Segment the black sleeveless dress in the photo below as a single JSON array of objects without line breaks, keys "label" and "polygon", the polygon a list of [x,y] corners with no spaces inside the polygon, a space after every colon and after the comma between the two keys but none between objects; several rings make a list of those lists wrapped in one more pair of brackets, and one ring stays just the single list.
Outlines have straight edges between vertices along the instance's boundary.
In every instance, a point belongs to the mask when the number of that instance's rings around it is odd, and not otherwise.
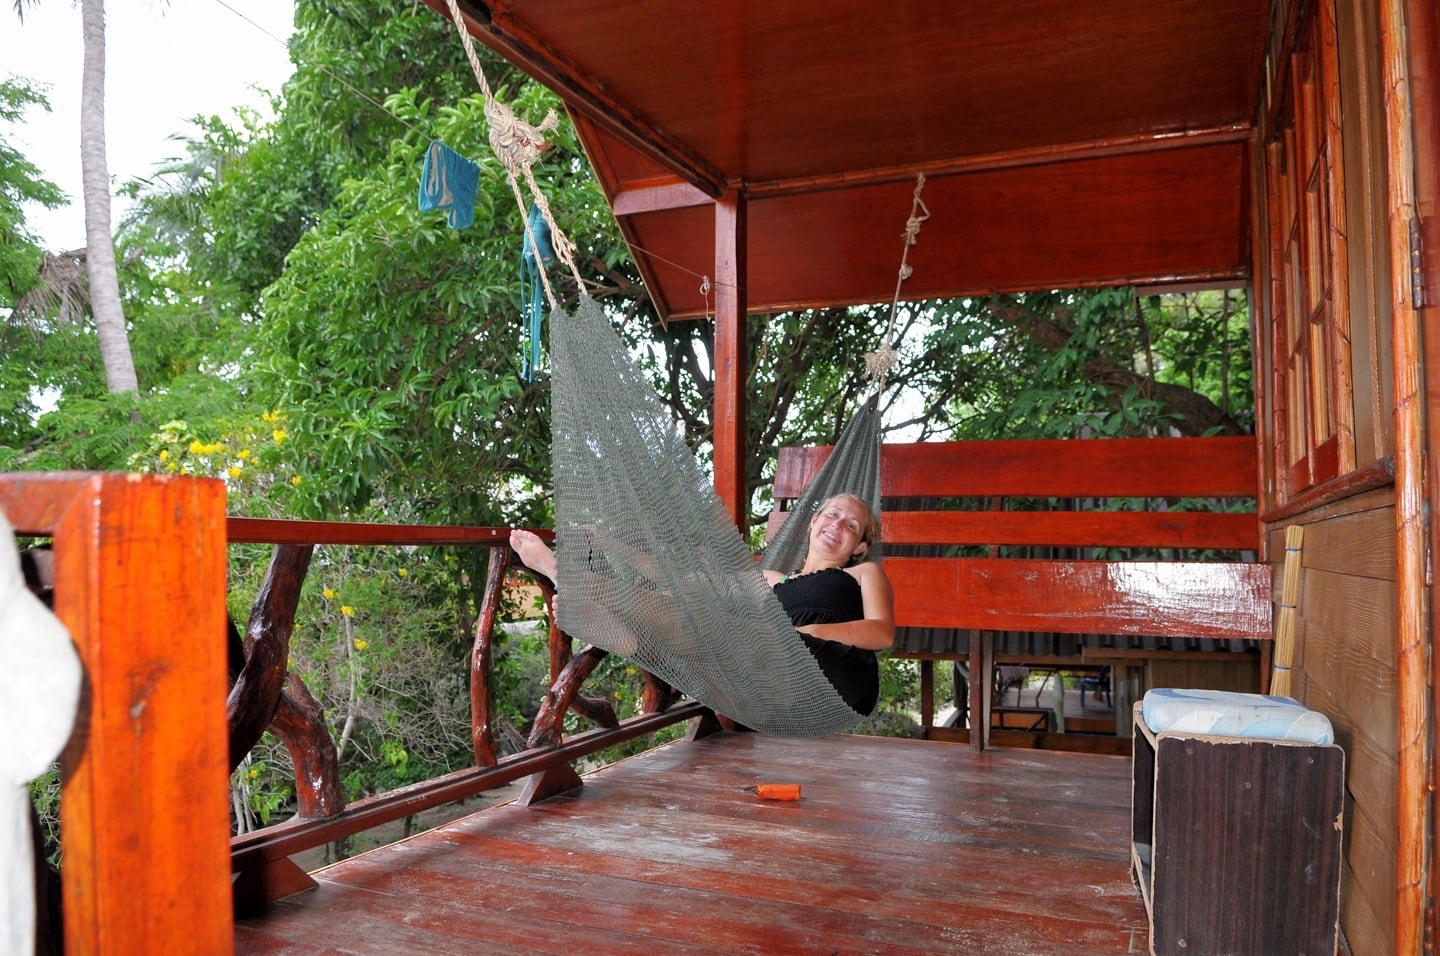
[{"label": "black sleeveless dress", "polygon": [[[842,568],[830,568],[821,571],[789,577],[774,585],[774,591],[795,627],[861,620],[864,616],[862,591],[858,581]],[[875,652],[841,643],[799,634],[836,690],[851,708],[868,717],[878,702],[879,686],[878,661]]]}]

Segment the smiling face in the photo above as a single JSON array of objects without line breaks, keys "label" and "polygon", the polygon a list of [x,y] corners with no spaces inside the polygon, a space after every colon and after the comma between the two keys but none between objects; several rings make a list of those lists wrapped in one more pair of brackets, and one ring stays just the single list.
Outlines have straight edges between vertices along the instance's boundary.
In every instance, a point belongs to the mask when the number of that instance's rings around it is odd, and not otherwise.
[{"label": "smiling face", "polygon": [[810,525],[808,566],[833,566],[844,567],[864,558],[869,549],[873,532],[873,519],[869,508],[862,500],[850,495],[838,495],[824,502],[812,518]]}]

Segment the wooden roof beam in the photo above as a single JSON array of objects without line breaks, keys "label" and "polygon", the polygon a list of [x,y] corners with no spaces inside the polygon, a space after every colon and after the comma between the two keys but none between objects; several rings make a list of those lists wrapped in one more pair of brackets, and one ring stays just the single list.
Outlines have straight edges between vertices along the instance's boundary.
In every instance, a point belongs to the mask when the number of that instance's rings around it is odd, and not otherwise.
[{"label": "wooden roof beam", "polygon": [[979,155],[957,157],[946,161],[880,168],[799,179],[747,183],[744,192],[750,198],[755,199],[913,179],[922,171],[929,178],[952,174],[967,173],[1153,152],[1207,145],[1250,141],[1254,129],[1248,125],[1232,125],[1177,133],[1160,133],[1057,145]]},{"label": "wooden roof beam", "polygon": [[679,178],[672,178],[628,185],[611,197],[611,207],[616,217],[704,205],[713,202],[714,198]]}]

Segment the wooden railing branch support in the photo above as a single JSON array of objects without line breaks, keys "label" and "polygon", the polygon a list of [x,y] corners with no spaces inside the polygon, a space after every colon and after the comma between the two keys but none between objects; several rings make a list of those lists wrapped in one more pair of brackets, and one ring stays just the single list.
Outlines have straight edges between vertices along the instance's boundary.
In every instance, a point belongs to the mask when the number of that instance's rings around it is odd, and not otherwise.
[{"label": "wooden railing branch support", "polygon": [[[577,704],[578,691],[585,680],[608,652],[590,644],[578,654],[573,656],[548,691],[537,715],[527,744],[533,748],[557,746],[563,737],[563,719],[566,712]],[[605,703],[603,709],[592,704],[586,706],[585,715],[602,727],[613,729],[620,725],[612,707]]]},{"label": "wooden railing branch support", "polygon": [[641,704],[641,713],[649,714],[662,712],[677,702],[681,696],[680,691],[648,671],[643,671],[644,685]]},{"label": "wooden railing branch support", "polygon": [[476,766],[493,767],[500,761],[495,742],[494,706],[489,677],[493,662],[494,631],[500,611],[504,580],[513,550],[507,547],[490,547],[486,583],[474,639],[470,664],[470,688],[472,748]]},{"label": "wooden railing branch support", "polygon": [[326,726],[321,706],[297,674],[292,673],[286,676],[286,690],[280,695],[271,728],[284,742],[291,757],[296,777],[297,815],[302,818],[323,819],[340,814],[345,805],[339,782],[338,752]]},{"label": "wooden railing branch support", "polygon": [[[226,708],[229,731],[229,765],[232,772],[260,739],[274,716],[285,684],[291,638],[301,590],[314,550],[313,546],[279,545],[275,549],[263,583],[254,601],[242,646],[243,667],[235,677],[227,698]],[[230,655],[233,667],[233,643]]]}]

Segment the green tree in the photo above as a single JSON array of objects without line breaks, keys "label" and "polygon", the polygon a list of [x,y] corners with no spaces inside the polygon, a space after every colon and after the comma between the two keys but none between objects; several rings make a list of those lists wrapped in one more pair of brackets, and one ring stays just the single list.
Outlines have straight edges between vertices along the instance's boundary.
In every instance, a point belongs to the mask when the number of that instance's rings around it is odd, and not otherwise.
[{"label": "green tree", "polygon": [[[48,286],[41,285],[41,275],[47,259],[40,242],[26,225],[24,206],[30,202],[49,209],[62,205],[65,197],[6,137],[0,134],[0,307],[4,312],[4,321],[0,328],[0,351],[7,357],[0,369],[0,446],[24,446],[40,437],[35,425],[43,395],[65,384],[58,379],[65,370],[59,360],[65,351],[58,338],[51,336],[54,309],[43,308],[40,303]],[[27,108],[49,109],[48,100],[28,82],[17,77],[0,82],[0,123],[7,127],[22,120]],[[47,368],[55,377],[35,377],[32,369]]]},{"label": "green tree", "polygon": [[[111,225],[111,198],[105,134],[105,13],[103,0],[81,0],[84,51],[81,105],[81,134],[82,186],[85,214],[86,240],[85,261],[89,279],[89,296],[108,388],[111,393],[138,393],[139,389],[122,306]],[[38,0],[14,0],[13,9],[22,23],[24,10]]]}]

